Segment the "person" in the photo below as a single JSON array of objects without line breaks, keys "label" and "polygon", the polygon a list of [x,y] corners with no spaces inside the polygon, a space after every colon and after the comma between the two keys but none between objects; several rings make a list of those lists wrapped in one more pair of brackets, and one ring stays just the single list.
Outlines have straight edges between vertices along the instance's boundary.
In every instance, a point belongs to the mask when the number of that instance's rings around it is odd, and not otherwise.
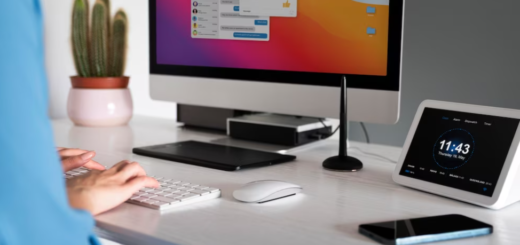
[{"label": "person", "polygon": [[[109,210],[124,202],[135,192],[144,187],[158,187],[158,181],[146,176],[145,171],[136,162],[123,161],[106,170],[102,165],[92,160],[96,153],[77,149],[55,148],[47,107],[48,103],[47,87],[44,67],[41,6],[39,0],[4,1],[0,10],[0,71],[0,151],[2,159],[0,166],[0,191],[2,198],[0,205],[0,244],[15,245],[38,244],[69,245],[100,244],[93,232],[94,221],[93,216]],[[63,172],[81,166],[92,169],[89,174],[66,181]]]}]

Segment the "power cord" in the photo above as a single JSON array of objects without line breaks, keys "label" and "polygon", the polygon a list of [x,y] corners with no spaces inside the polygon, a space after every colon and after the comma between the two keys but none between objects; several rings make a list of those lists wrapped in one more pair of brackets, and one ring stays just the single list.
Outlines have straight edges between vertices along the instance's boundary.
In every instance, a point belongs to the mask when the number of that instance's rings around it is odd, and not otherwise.
[{"label": "power cord", "polygon": [[[376,157],[380,158],[392,163],[396,163],[398,162],[390,158],[377,154],[364,151],[360,148],[351,146],[349,149],[357,150],[358,151],[365,155]],[[339,129],[339,125],[333,132],[327,135],[320,134],[316,136],[317,139],[322,140],[329,138],[335,134]],[[360,124],[363,130],[367,144],[370,144],[370,138],[366,127],[364,123],[360,121]],[[324,123],[323,119],[318,119],[322,125],[326,128],[329,127]]]},{"label": "power cord", "polygon": [[[329,138],[335,134],[339,129],[339,125],[333,132],[327,135],[319,134],[318,133],[317,139],[322,140]],[[330,127],[328,126],[324,123],[323,119],[319,118],[321,119],[318,119],[319,121],[324,127],[325,128]]]},{"label": "power cord", "polygon": [[367,129],[366,128],[364,123],[362,122],[360,122],[360,124],[363,130],[365,135],[367,145],[368,144],[370,144],[370,140]]},{"label": "power cord", "polygon": [[[365,135],[366,143],[369,144],[370,144],[370,140],[368,132],[364,123],[362,122],[360,122],[360,124],[362,128]],[[324,135],[320,135],[319,138],[320,139],[326,139],[332,136],[338,131],[339,127],[339,125],[331,134],[323,136]],[[323,119],[318,119],[321,124],[326,128],[329,127],[324,123]]]},{"label": "power cord", "polygon": [[385,160],[392,163],[397,164],[397,161],[394,160],[390,158],[377,154],[364,151],[357,147],[352,147],[352,146],[348,148],[351,149],[353,149],[358,151],[365,155],[377,157]]}]

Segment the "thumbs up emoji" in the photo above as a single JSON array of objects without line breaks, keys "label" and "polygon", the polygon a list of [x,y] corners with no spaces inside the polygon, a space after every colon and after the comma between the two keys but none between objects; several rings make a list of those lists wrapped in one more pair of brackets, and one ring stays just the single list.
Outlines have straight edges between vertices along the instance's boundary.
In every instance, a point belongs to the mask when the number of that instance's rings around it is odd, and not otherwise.
[{"label": "thumbs up emoji", "polygon": [[290,8],[291,3],[289,3],[289,0],[286,1],[288,2],[284,3],[283,4],[283,8]]}]

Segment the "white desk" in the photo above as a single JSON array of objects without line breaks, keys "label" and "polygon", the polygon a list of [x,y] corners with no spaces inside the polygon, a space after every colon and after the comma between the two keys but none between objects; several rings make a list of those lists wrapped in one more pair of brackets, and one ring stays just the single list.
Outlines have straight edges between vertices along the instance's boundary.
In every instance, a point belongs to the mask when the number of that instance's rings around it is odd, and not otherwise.
[{"label": "white desk", "polygon": [[[135,147],[186,140],[214,141],[225,136],[182,130],[173,121],[141,117],[136,117],[128,127],[112,128],[89,128],[75,127],[67,120],[53,121],[57,146],[74,147],[97,151],[96,160],[110,166],[123,159],[128,159],[140,162],[148,174],[184,180],[221,188],[223,193],[222,198],[176,209],[166,213],[129,204],[125,204],[96,218],[99,235],[124,244],[239,245],[263,245],[316,244],[320,245],[377,244],[357,233],[359,224],[417,217],[456,213],[466,215],[493,225],[496,231],[492,236],[441,243],[439,244],[520,244],[520,205],[516,204],[500,211],[493,211],[396,185],[390,177],[395,165],[374,157],[361,154],[354,150],[350,153],[362,160],[366,166],[359,173],[343,173],[326,171],[320,166],[324,159],[335,154],[337,150],[337,140],[326,140],[306,149],[300,149],[289,153],[297,155],[298,161],[269,167],[231,172],[227,172],[133,155],[130,150]],[[301,185],[304,189],[303,194],[264,204],[244,204],[233,199],[232,192],[245,183],[263,179],[278,179]],[[398,159],[400,148],[353,143],[366,151],[381,154],[393,159]]]}]

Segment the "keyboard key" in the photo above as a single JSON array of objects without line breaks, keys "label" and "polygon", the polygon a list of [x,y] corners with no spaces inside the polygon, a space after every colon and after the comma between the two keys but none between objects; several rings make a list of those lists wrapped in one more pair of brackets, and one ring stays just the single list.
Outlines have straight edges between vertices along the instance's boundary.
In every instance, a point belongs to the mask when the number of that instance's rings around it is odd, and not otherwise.
[{"label": "keyboard key", "polygon": [[163,196],[167,197],[172,196],[174,196],[179,195],[177,194],[181,192],[180,191],[176,191],[174,192],[163,192],[162,195]]},{"label": "keyboard key", "polygon": [[182,202],[183,201],[187,201],[195,198],[200,197],[200,195],[191,193],[187,195],[184,195],[180,198]]},{"label": "keyboard key", "polygon": [[158,194],[164,192],[162,190],[156,189],[156,190],[148,192],[148,193],[153,194]]},{"label": "keyboard key", "polygon": [[182,181],[181,186],[188,186],[192,184],[187,182],[183,182]]},{"label": "keyboard key", "polygon": [[163,197],[157,196],[159,197],[155,197],[152,199],[159,201],[167,203],[170,203],[176,201],[176,199],[172,198]]},{"label": "keyboard key", "polygon": [[174,194],[175,195],[167,196],[167,198],[172,198],[180,200],[182,197],[182,195]]},{"label": "keyboard key", "polygon": [[138,199],[136,198],[140,198],[142,197],[138,195],[134,195],[129,199],[131,200]]},{"label": "keyboard key", "polygon": [[218,189],[214,188],[210,188],[208,189],[204,189],[207,190],[213,193],[214,192],[221,191]]},{"label": "keyboard key", "polygon": [[209,189],[211,187],[203,186],[198,186],[197,189],[201,189],[201,190],[205,189]]},{"label": "keyboard key", "polygon": [[152,198],[157,196],[158,195],[147,193],[143,195],[140,195],[143,197]]},{"label": "keyboard key", "polygon": [[132,199],[132,201],[143,202],[149,199],[145,197],[138,197],[140,198]]},{"label": "keyboard key", "polygon": [[149,199],[141,202],[148,204],[153,204],[159,202],[153,199]]},{"label": "keyboard key", "polygon": [[189,192],[192,193],[201,195],[205,195],[210,194],[210,191],[208,190],[193,190]]}]

